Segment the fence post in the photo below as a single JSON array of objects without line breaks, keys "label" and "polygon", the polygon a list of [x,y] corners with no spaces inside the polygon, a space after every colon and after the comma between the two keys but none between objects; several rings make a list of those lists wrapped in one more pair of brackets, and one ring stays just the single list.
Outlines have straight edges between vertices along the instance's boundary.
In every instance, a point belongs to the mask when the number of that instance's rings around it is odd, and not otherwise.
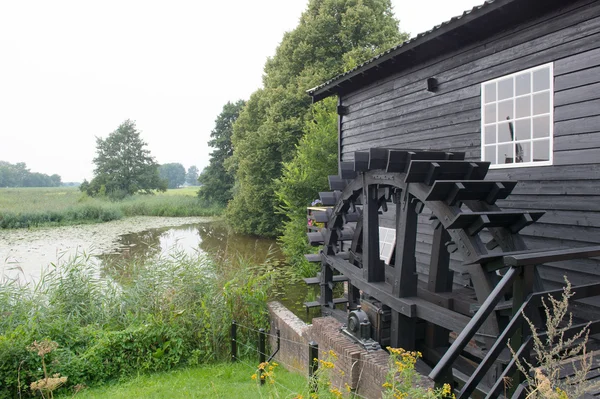
[{"label": "fence post", "polygon": [[318,369],[318,345],[314,340],[309,343],[308,369],[309,377],[309,389],[311,393],[317,391],[317,383],[315,380],[315,375]]},{"label": "fence post", "polygon": [[259,366],[259,376],[261,385],[263,385],[265,382],[263,375],[265,365],[264,364],[266,361],[266,338],[265,329],[260,327],[259,332],[259,363],[261,363],[261,366]]},{"label": "fence post", "polygon": [[232,321],[231,328],[231,359],[233,363],[237,360],[237,325],[235,321]]}]

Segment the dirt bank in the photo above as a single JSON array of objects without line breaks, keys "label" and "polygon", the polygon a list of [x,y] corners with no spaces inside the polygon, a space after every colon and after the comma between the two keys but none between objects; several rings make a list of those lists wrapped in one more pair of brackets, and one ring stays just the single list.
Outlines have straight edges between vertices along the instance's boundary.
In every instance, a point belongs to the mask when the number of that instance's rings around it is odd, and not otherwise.
[{"label": "dirt bank", "polygon": [[123,234],[134,233],[155,228],[180,226],[186,224],[199,223],[212,220],[211,218],[195,217],[170,218],[164,217],[149,217],[144,216],[128,218],[100,224],[96,224],[43,228],[31,229],[0,230],[0,276],[4,275],[13,278],[19,275],[27,279],[38,277],[42,269],[62,257],[68,257],[80,251],[95,255],[111,252],[118,248],[118,237]]}]

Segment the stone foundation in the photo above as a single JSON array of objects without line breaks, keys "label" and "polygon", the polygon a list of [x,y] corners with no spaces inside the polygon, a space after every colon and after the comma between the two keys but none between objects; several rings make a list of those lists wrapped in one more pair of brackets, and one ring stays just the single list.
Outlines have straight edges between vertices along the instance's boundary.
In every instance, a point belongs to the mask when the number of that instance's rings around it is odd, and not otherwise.
[{"label": "stone foundation", "polygon": [[[268,304],[271,317],[271,347],[276,349],[275,329],[279,327],[281,336],[281,344],[280,349],[275,358],[281,365],[290,371],[303,373],[308,376],[308,342],[313,341],[317,342],[319,349],[319,359],[324,360],[331,349],[336,354],[335,367],[331,374],[332,385],[343,391],[347,385],[360,395],[369,399],[378,399],[382,397],[382,386],[385,380],[388,369],[388,353],[383,350],[369,352],[340,332],[341,324],[335,319],[331,317],[313,318],[313,325],[307,325],[279,302],[272,302]],[[426,387],[433,387],[433,383],[424,376],[420,383]]]}]

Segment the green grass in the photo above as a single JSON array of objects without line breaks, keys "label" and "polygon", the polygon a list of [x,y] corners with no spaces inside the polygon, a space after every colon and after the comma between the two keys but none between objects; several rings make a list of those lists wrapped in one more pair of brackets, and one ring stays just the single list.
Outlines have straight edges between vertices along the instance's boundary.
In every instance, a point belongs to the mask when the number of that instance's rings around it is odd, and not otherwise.
[{"label": "green grass", "polygon": [[[94,388],[82,391],[75,396],[81,399],[110,398],[118,399],[135,398],[207,398],[216,399],[269,397],[269,392],[276,388],[281,398],[295,397],[291,394],[306,391],[307,381],[305,377],[299,374],[291,373],[280,367],[276,369],[276,385],[260,387],[250,376],[255,372],[250,367],[251,362],[245,360],[244,363],[225,363],[141,376],[122,383]],[[72,396],[61,396],[61,398],[67,398]]]},{"label": "green grass", "polygon": [[197,187],[189,187],[171,190],[153,195],[134,195],[123,200],[114,202],[103,198],[91,198],[81,193],[77,188],[69,187],[59,187],[55,188],[0,188],[0,228],[20,228],[106,222],[128,216],[214,216],[222,213],[222,208],[205,204],[196,197]]}]

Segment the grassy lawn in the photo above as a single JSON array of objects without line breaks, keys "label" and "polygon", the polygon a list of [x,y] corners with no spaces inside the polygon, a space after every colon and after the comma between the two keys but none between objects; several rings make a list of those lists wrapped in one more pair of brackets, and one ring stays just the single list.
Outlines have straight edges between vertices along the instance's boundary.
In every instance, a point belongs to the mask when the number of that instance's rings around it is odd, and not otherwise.
[{"label": "grassy lawn", "polygon": [[[138,377],[122,383],[87,389],[78,393],[75,397],[83,399],[108,398],[122,399],[131,398],[209,398],[214,399],[275,397],[286,398],[294,398],[296,393],[303,393],[306,398],[307,381],[304,376],[289,372],[277,366],[275,379],[277,384],[261,387],[250,378],[254,371],[246,362],[232,364],[228,363],[184,369],[166,373],[161,373]],[[270,395],[274,389],[278,389],[278,396]],[[72,395],[64,395],[60,398],[68,398]]]},{"label": "grassy lawn", "polygon": [[17,228],[95,223],[119,219],[125,216],[214,216],[220,214],[222,210],[218,207],[210,206],[199,201],[196,195],[199,187],[190,187],[168,190],[164,193],[158,193],[154,195],[135,195],[120,201],[113,201],[103,198],[91,198],[81,193],[78,188],[70,187],[58,187],[54,188],[0,188],[0,228]]}]

